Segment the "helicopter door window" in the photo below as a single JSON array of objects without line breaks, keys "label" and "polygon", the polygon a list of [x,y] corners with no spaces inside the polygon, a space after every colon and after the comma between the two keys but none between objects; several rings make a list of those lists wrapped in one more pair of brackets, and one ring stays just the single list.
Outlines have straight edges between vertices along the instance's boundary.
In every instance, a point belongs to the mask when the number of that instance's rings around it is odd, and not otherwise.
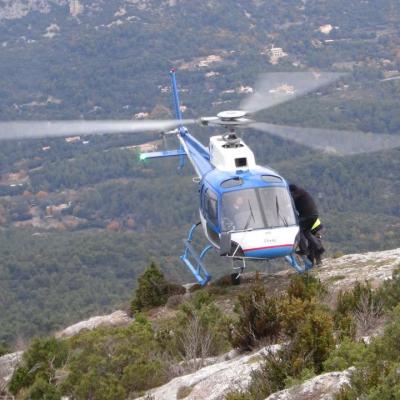
[{"label": "helicopter door window", "polygon": [[208,188],[205,192],[204,200],[205,212],[206,216],[213,225],[217,226],[218,224],[218,217],[217,196],[209,189]]}]

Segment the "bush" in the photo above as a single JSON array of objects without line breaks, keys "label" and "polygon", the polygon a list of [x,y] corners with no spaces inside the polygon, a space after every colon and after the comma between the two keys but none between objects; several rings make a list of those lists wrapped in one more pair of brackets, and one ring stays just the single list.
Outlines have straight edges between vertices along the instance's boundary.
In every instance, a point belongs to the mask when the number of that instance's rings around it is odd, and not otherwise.
[{"label": "bush", "polygon": [[62,386],[62,393],[76,399],[124,399],[130,395],[134,395],[140,392],[165,383],[167,378],[162,354],[153,330],[148,321],[141,316],[137,316],[135,322],[128,327],[103,329],[85,333],[71,339],[71,356],[68,366],[69,374]]},{"label": "bush", "polygon": [[364,283],[357,282],[353,289],[348,291],[339,293],[338,300],[334,316],[334,320],[335,328],[338,332],[339,338],[349,337],[354,339],[357,332],[357,320],[364,330],[371,328],[371,319],[376,319],[382,315],[382,308],[378,293],[375,293],[368,282]]},{"label": "bush", "polygon": [[9,390],[15,395],[23,388],[28,387],[34,384],[39,388],[43,387],[40,381],[36,382],[36,380],[42,379],[50,384],[55,382],[55,375],[56,369],[60,368],[65,365],[68,357],[68,351],[69,349],[67,343],[63,341],[59,341],[54,338],[47,339],[35,339],[23,356],[22,365],[15,370],[9,385]]},{"label": "bush", "polygon": [[323,370],[323,363],[328,357],[331,351],[334,347],[333,328],[333,322],[330,313],[320,306],[316,305],[310,313],[305,316],[304,321],[301,322],[297,331],[290,345],[292,371],[292,375],[296,377],[300,375],[303,368],[306,367],[313,370],[318,374]]},{"label": "bush", "polygon": [[393,310],[392,321],[386,328],[383,336],[375,338],[365,350],[363,356],[355,362],[355,371],[352,375],[350,385],[342,390],[337,398],[341,400],[350,400],[362,398],[367,398],[373,400],[388,400],[400,398],[400,381],[399,377],[400,361],[400,347],[399,343],[400,331],[400,305]]},{"label": "bush", "polygon": [[218,355],[225,351],[229,348],[228,336],[227,334],[229,321],[214,303],[214,297],[208,292],[204,290],[196,293],[190,301],[182,304],[180,311],[177,317],[178,328],[176,334],[178,341],[178,347],[187,361],[197,357],[201,358]]},{"label": "bush", "polygon": [[259,400],[263,400],[271,394],[285,388],[285,383],[290,373],[290,366],[287,361],[287,352],[283,351],[279,351],[278,353],[274,353],[270,352],[265,355],[260,368],[252,373],[252,379],[248,389],[248,391],[252,399]]},{"label": "bush", "polygon": [[289,286],[287,290],[289,297],[293,297],[298,298],[302,300],[310,300],[313,298],[317,298],[321,296],[326,293],[326,289],[319,279],[318,279],[309,273],[299,274],[292,275]]},{"label": "bush", "polygon": [[159,268],[152,262],[149,267],[138,280],[138,287],[136,290],[134,298],[131,304],[131,309],[132,313],[148,309],[166,304],[168,297],[174,295],[184,294],[186,290],[183,286],[171,283],[168,282]]},{"label": "bush", "polygon": [[172,295],[174,296],[170,296],[167,301],[166,306],[171,309],[178,309],[181,304],[182,304],[184,300],[184,296],[182,295]]},{"label": "bush", "polygon": [[204,358],[211,356],[215,356],[227,351],[230,348],[228,338],[228,328],[230,320],[226,317],[214,303],[214,298],[208,291],[204,289],[195,293],[191,299],[181,304],[176,317],[159,321],[156,337],[159,344],[171,361],[171,375],[175,377],[177,372],[182,373],[182,370],[178,371],[176,367],[177,362],[184,360],[185,364],[181,364],[183,370],[193,370],[197,369],[203,365]]},{"label": "bush", "polygon": [[353,341],[349,338],[345,338],[340,344],[339,346],[332,351],[328,358],[324,363],[324,371],[342,371],[354,365],[363,359],[368,346],[363,342],[357,342]]},{"label": "bush", "polygon": [[34,383],[28,392],[26,399],[33,400],[61,400],[61,395],[57,387],[53,384],[51,384],[42,378],[41,377],[36,379]]},{"label": "bush", "polygon": [[246,292],[239,295],[235,311],[239,314],[237,321],[233,324],[233,328],[230,337],[230,341],[233,347],[239,348],[243,350],[250,350],[262,340],[268,339],[270,341],[274,340],[280,335],[282,321],[280,313],[279,298],[268,296],[266,289],[262,284],[256,284]]},{"label": "bush", "polygon": [[8,346],[4,343],[0,343],[0,357],[6,354],[11,352]]},{"label": "bush", "polygon": [[400,267],[393,272],[391,280],[386,280],[383,284],[377,291],[377,297],[381,300],[383,305],[387,310],[391,310],[397,306],[400,302]]}]

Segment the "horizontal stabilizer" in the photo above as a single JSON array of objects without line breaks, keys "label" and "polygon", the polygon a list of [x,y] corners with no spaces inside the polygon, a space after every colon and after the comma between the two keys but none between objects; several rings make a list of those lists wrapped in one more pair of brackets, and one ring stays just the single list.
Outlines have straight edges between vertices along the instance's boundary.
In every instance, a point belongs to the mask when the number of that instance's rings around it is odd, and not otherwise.
[{"label": "horizontal stabilizer", "polygon": [[186,152],[182,149],[178,149],[176,150],[172,150],[156,152],[141,153],[140,156],[140,160],[144,160],[156,158],[163,158],[170,157],[185,156]]}]

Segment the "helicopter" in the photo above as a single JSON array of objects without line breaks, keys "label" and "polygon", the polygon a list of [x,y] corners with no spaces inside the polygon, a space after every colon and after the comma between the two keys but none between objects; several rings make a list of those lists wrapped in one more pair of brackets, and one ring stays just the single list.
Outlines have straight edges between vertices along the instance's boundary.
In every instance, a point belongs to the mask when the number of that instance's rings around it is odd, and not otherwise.
[{"label": "helicopter", "polygon": [[[300,274],[313,267],[308,257],[296,255],[300,237],[299,221],[287,181],[276,171],[268,167],[257,165],[253,151],[237,134],[237,129],[250,128],[300,143],[312,143],[314,147],[324,151],[347,155],[392,148],[400,146],[400,138],[390,135],[377,135],[353,132],[281,126],[257,121],[252,118],[257,112],[276,106],[339,80],[344,74],[324,72],[270,73],[261,76],[255,86],[257,90],[241,102],[239,109],[221,111],[215,116],[192,119],[183,119],[176,78],[176,71],[172,68],[170,75],[174,107],[176,119],[172,120],[40,121],[0,122],[0,140],[17,140],[27,138],[60,137],[72,135],[147,132],[161,131],[164,137],[175,136],[179,143],[179,149],[140,153],[140,160],[175,157],[179,159],[179,168],[183,167],[187,157],[197,174],[193,181],[198,185],[200,221],[193,224],[184,243],[184,251],[180,258],[199,284],[205,286],[212,278],[206,267],[204,260],[207,253],[214,249],[222,256],[241,261],[240,272],[232,274],[233,279],[239,280],[248,260],[264,261],[281,257]],[[194,124],[216,127],[225,130],[222,134],[211,136],[207,147],[189,133],[187,126]],[[194,234],[200,225],[208,243],[199,253],[194,249]]]}]

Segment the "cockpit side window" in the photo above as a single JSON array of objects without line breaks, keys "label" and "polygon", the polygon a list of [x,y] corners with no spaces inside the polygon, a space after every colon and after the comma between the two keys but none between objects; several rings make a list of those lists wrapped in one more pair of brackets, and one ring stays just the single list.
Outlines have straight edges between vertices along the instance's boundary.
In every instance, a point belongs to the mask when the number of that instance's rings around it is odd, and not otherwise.
[{"label": "cockpit side window", "polygon": [[218,224],[218,207],[217,196],[211,189],[207,189],[205,190],[204,199],[204,209],[206,217],[207,217],[212,224],[217,226]]}]

